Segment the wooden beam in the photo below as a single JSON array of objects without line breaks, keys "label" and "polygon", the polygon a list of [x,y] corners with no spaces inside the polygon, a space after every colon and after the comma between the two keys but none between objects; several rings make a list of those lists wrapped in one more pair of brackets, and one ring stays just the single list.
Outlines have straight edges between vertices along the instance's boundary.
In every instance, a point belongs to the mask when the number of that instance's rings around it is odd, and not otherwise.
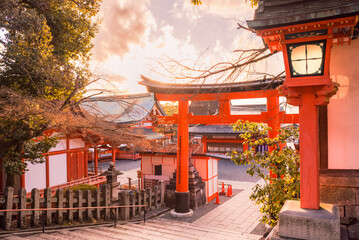
[{"label": "wooden beam", "polygon": [[[248,121],[255,122],[267,122],[267,112],[263,112],[259,115],[231,115],[227,116],[215,115],[189,115],[189,124],[229,124],[234,123],[238,120]],[[284,112],[280,112],[279,118],[282,123],[299,123],[299,114],[285,114]],[[157,116],[158,120],[159,120],[159,124],[178,124],[178,115],[174,115],[172,116]]]},{"label": "wooden beam", "polygon": [[271,96],[278,93],[277,89],[272,89],[270,90],[249,91],[245,92],[229,92],[217,93],[195,94],[169,94],[155,93],[155,96],[158,101],[211,101],[220,100],[218,101],[225,100],[237,99],[256,98],[263,98]]}]

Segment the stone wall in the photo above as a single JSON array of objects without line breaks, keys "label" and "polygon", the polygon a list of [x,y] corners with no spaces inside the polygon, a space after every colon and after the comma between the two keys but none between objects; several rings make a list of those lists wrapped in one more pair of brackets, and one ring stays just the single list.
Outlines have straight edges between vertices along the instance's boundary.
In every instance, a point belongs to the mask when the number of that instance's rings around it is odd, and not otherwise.
[{"label": "stone wall", "polygon": [[340,217],[352,218],[352,224],[348,226],[348,234],[359,238],[359,170],[337,170],[330,169],[326,170],[320,170],[320,202],[325,203],[329,203],[338,205],[340,210]]}]

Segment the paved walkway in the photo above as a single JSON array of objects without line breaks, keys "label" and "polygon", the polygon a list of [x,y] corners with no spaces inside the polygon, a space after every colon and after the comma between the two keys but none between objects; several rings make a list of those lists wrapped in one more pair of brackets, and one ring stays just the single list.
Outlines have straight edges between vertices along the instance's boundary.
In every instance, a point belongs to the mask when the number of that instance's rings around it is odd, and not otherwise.
[{"label": "paved walkway", "polygon": [[226,180],[225,183],[228,184],[232,184],[232,189],[241,189],[245,190],[241,192],[211,211],[195,221],[195,224],[205,225],[220,228],[222,228],[238,232],[249,239],[259,239],[262,237],[259,235],[250,234],[255,227],[259,224],[259,219],[261,215],[259,211],[259,206],[256,205],[249,199],[253,186],[257,183],[253,182],[246,182],[230,181]]}]

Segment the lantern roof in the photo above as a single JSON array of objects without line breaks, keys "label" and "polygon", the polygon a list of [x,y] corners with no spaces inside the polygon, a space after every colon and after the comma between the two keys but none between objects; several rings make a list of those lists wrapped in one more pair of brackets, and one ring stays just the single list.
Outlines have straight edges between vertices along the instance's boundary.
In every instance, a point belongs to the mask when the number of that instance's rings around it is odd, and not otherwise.
[{"label": "lantern roof", "polygon": [[248,26],[256,30],[260,30],[291,25],[299,24],[337,18],[359,15],[359,1],[347,0],[304,0],[259,0],[258,7],[255,12],[254,19],[247,21]]}]

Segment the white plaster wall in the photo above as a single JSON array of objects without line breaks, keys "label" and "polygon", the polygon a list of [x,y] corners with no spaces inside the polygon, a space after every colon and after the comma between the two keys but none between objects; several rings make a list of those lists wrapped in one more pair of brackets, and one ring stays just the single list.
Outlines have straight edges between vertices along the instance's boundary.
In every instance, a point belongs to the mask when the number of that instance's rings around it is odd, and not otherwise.
[{"label": "white plaster wall", "polygon": [[54,147],[50,149],[50,152],[59,151],[66,150],[66,139],[60,139],[58,144]]},{"label": "white plaster wall", "polygon": [[152,163],[155,164],[162,164],[162,157],[152,157]]},{"label": "white plaster wall", "polygon": [[151,157],[149,156],[142,156],[142,172],[145,174],[152,174],[152,168]]},{"label": "white plaster wall", "polygon": [[172,178],[173,177],[173,173],[175,169],[174,168],[173,164],[169,165],[167,164],[163,164],[162,167],[162,175],[165,176]]},{"label": "white plaster wall", "polygon": [[359,119],[359,113],[358,109],[359,99],[359,40],[353,40],[351,45],[335,46],[332,49],[331,65],[330,67],[332,80],[340,84],[339,90],[336,95],[332,97],[328,106],[328,165],[329,169],[359,169],[358,153]]},{"label": "white plaster wall", "polygon": [[69,141],[70,149],[81,148],[85,147],[85,142],[81,139],[70,139]]},{"label": "white plaster wall", "polygon": [[42,189],[46,188],[46,163],[36,164],[28,163],[28,170],[30,170],[25,173],[25,187],[27,192],[29,192],[34,188]]},{"label": "white plaster wall", "polygon": [[62,184],[67,182],[67,167],[66,154],[61,154],[57,155],[49,156],[49,174],[50,186],[52,186]]}]

